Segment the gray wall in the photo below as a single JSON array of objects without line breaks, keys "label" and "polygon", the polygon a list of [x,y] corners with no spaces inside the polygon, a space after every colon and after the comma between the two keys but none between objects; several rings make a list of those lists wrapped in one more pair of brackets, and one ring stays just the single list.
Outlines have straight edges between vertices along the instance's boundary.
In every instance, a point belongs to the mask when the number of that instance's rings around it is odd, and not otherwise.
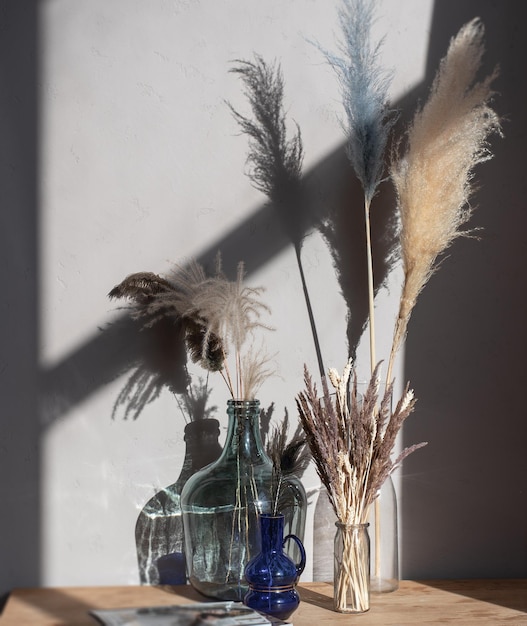
[{"label": "gray wall", "polygon": [[[246,260],[252,283],[266,285],[275,328],[270,352],[279,351],[280,375],[262,399],[293,410],[293,397],[300,388],[304,361],[317,371],[292,251],[273,213],[243,177],[245,145],[223,104],[226,99],[244,108],[239,82],[227,73],[229,60],[250,57],[254,51],[282,61],[291,113],[303,130],[307,154],[306,175],[317,210],[361,197],[347,169],[335,113],[339,113],[337,85],[305,35],[332,46],[336,21],[328,2],[214,3],[214,11],[198,3],[150,3],[147,15],[141,2],[42,3],[6,1],[0,4],[0,267],[3,296],[0,306],[0,388],[3,408],[0,420],[0,593],[16,586],[47,584],[120,584],[137,582],[132,530],[138,511],[155,489],[174,481],[181,466],[183,421],[166,393],[135,422],[110,418],[112,407],[134,360],[144,355],[143,338],[114,311],[105,294],[128,273],[141,270],[168,271],[171,262],[194,256],[208,262],[221,247],[230,271],[240,259]],[[380,4],[379,34],[387,30],[385,63],[395,65],[394,99],[408,115],[425,91],[451,36],[474,15],[486,22],[488,67],[501,63],[496,109],[504,118],[505,140],[493,142],[496,158],[481,166],[473,226],[481,227],[480,240],[459,240],[423,293],[414,314],[399,378],[411,380],[419,405],[405,428],[404,443],[429,440],[429,446],[405,461],[399,486],[402,576],[408,578],[527,576],[526,425],[523,392],[525,338],[524,270],[527,238],[524,185],[525,91],[525,37],[521,30],[524,2],[387,0]],[[305,265],[314,293],[327,365],[341,368],[346,356],[345,311],[324,242],[313,233],[305,243]],[[391,333],[391,311],[398,294],[396,277],[382,304],[388,307],[381,330],[386,344]],[[222,407],[226,396],[218,385],[214,401]],[[363,346],[358,352],[360,363],[367,363]],[[311,474],[307,486],[318,484]]]}]

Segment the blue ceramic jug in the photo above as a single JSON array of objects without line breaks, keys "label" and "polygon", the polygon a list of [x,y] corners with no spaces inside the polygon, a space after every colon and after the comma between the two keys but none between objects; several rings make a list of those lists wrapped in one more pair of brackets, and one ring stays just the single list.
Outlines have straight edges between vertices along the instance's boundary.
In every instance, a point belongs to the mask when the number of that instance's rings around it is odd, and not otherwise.
[{"label": "blue ceramic jug", "polygon": [[[261,514],[259,518],[261,541],[261,552],[249,561],[245,569],[245,577],[249,585],[249,590],[244,598],[244,603],[251,608],[283,620],[287,619],[299,605],[300,599],[295,587],[298,580],[305,567],[306,557],[303,544],[297,536],[293,535],[283,536],[284,528],[284,515]],[[287,540],[293,540],[298,546],[301,556],[300,563],[296,564],[282,551]]]}]

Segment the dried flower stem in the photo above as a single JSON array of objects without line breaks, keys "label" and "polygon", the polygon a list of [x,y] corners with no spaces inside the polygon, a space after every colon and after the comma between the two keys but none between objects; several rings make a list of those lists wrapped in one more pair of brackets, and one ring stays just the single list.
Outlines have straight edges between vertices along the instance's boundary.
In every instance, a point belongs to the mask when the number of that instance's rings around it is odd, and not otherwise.
[{"label": "dried flower stem", "polygon": [[370,361],[370,374],[373,374],[376,363],[376,352],[375,329],[374,287],[373,262],[371,240],[370,208],[371,204],[369,199],[365,196],[365,223],[366,241],[367,259],[368,281],[368,296],[369,318]]},{"label": "dried flower stem", "polygon": [[[334,368],[330,370],[328,376],[336,392],[333,398],[324,379],[322,399],[306,367],[304,371],[305,390],[297,395],[297,407],[318,474],[327,491],[337,518],[342,524],[359,524],[367,522],[370,504],[374,501],[382,484],[404,458],[423,444],[405,449],[395,461],[390,460],[396,437],[404,421],[412,412],[415,402],[413,394],[407,386],[402,397],[392,410],[392,384],[388,385],[383,396],[379,397],[379,364],[375,369],[361,402],[358,397],[356,375],[349,360],[341,376]],[[353,382],[349,384],[353,372]]]},{"label": "dried flower stem", "polygon": [[368,544],[363,535],[364,530],[362,525],[339,525],[338,533],[342,542],[341,550],[337,546],[334,591],[334,607],[336,611],[346,613],[358,613],[367,611],[369,607],[369,555]]}]

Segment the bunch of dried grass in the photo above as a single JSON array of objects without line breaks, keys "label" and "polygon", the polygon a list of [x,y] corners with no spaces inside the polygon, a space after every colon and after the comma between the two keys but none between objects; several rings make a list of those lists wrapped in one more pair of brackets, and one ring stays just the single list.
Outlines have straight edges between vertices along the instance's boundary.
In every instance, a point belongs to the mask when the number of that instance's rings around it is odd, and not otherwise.
[{"label": "bunch of dried grass", "polygon": [[[373,321],[373,284],[371,272],[371,245],[368,238],[370,321],[370,349],[372,376],[362,404],[358,403],[355,373],[348,404],[352,366],[349,361],[341,378],[333,369],[328,375],[336,391],[336,399],[331,398],[325,380],[321,400],[306,368],[305,373],[305,391],[297,396],[297,405],[317,469],[339,521],[344,524],[361,524],[367,521],[370,505],[376,498],[382,484],[397,465],[409,454],[425,444],[419,444],[406,449],[393,463],[390,458],[398,431],[413,408],[415,400],[408,386],[393,413],[391,409],[392,373],[395,357],[406,333],[409,320],[419,294],[437,267],[437,260],[455,238],[466,233],[462,228],[472,214],[469,202],[475,165],[492,157],[487,142],[490,133],[501,133],[499,118],[489,104],[493,93],[490,87],[498,71],[476,83],[476,75],[481,65],[484,29],[477,17],[464,26],[452,40],[434,81],[428,101],[416,114],[408,132],[406,150],[402,158],[397,152],[391,163],[391,176],[396,189],[401,220],[400,242],[404,279],[387,370],[385,396],[379,399],[379,365],[374,367],[375,349]],[[344,94],[346,107],[350,108],[351,79],[357,76],[356,68],[362,68],[362,79],[370,69],[372,85],[378,80],[365,31],[371,26],[372,1],[367,5],[365,0],[344,0],[348,13],[340,13],[349,57],[354,56],[349,65],[333,61],[342,77],[346,79]],[[366,211],[365,219],[367,236],[369,231],[369,206],[373,193],[364,175],[366,154],[354,134],[355,118],[347,112],[351,129],[348,152],[364,188]],[[340,600],[344,603],[345,589],[360,582],[349,578],[354,564],[351,556],[343,574]],[[370,59],[370,66],[361,63],[360,59]],[[371,184],[378,184],[380,178],[374,177]],[[384,157],[377,151],[378,160]]]},{"label": "bunch of dried grass", "polygon": [[392,385],[388,385],[383,396],[379,395],[380,383],[379,364],[375,369],[366,391],[361,399],[357,391],[357,378],[350,359],[341,375],[334,369],[329,370],[329,379],[336,393],[330,394],[327,383],[323,381],[322,397],[307,369],[304,370],[305,390],[297,395],[297,407],[318,474],[328,493],[329,498],[339,522],[343,524],[361,524],[367,522],[370,506],[385,480],[410,453],[427,444],[421,443],[404,449],[395,460],[391,459],[396,437],[403,423],[413,410],[415,402],[413,392],[406,386],[403,395],[392,411]]}]

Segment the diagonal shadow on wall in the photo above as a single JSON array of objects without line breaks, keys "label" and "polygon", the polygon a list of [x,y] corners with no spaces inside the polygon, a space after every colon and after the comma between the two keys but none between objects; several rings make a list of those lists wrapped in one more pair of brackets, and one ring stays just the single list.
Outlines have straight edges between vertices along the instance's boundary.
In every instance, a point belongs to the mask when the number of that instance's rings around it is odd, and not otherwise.
[{"label": "diagonal shadow on wall", "polygon": [[[344,239],[346,243],[339,251],[343,265],[355,270],[344,275],[341,284],[342,291],[354,314],[349,323],[350,342],[358,342],[367,316],[365,248],[361,190],[351,171],[344,149],[340,147],[305,175],[302,206],[297,207],[299,221],[306,235],[329,217],[334,215],[336,229],[346,233]],[[41,401],[43,424],[47,426],[97,389],[130,369],[135,364],[148,360],[152,336],[141,329],[139,324],[124,316],[102,330],[57,364],[41,373]],[[292,242],[287,237],[279,214],[271,204],[267,203],[226,236],[212,244],[197,260],[206,267],[213,268],[217,252],[221,251],[223,266],[227,274],[234,276],[238,262],[243,259],[248,275],[260,268]],[[373,240],[377,242],[377,276],[383,278],[386,274],[384,235],[387,223],[393,221],[394,201],[387,184],[386,192],[380,195],[372,221]],[[183,380],[171,380],[174,388],[182,390]],[[167,340],[174,341],[167,326]],[[348,210],[355,206],[359,207],[358,211]],[[412,100],[416,97],[412,93],[407,100]]]}]

